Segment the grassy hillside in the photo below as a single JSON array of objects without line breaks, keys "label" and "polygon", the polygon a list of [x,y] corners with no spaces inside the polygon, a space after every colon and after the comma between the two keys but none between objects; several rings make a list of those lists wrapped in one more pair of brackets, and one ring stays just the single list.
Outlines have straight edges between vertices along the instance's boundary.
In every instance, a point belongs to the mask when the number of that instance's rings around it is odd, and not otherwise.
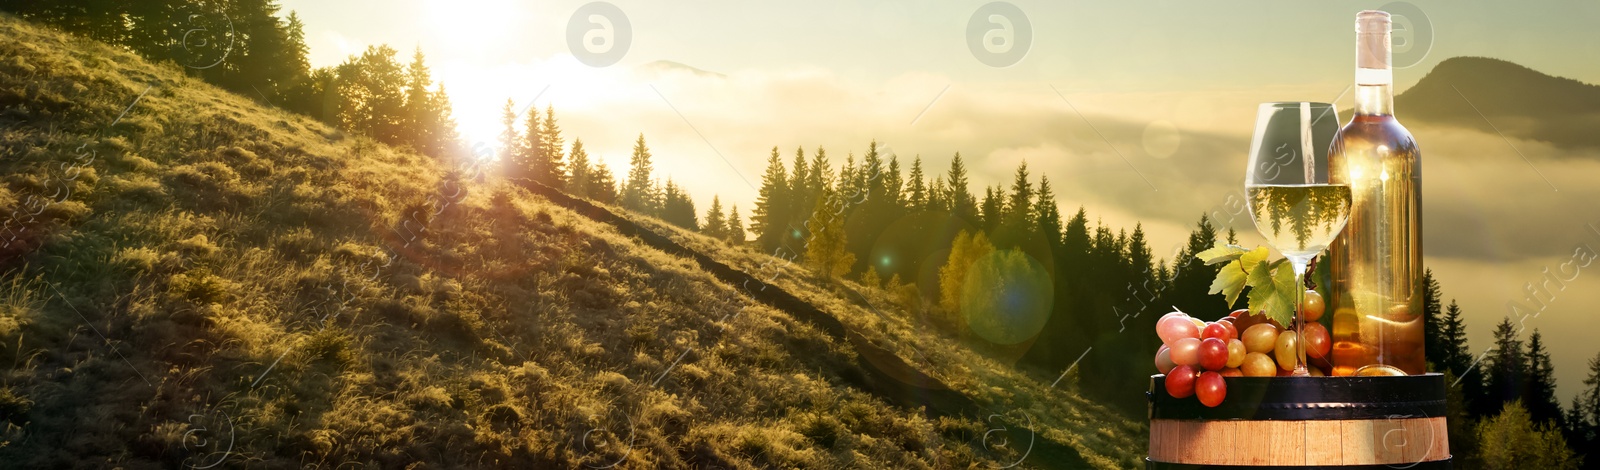
[{"label": "grassy hillside", "polygon": [[[997,415],[940,415],[891,401],[855,380],[868,367],[853,346],[716,278],[689,259],[664,252],[471,166],[446,165],[349,135],[185,77],[177,66],[148,64],[128,53],[0,16],[0,245],[0,462],[30,466],[299,468],[304,466],[598,468],[710,467],[901,468],[1002,467],[1025,457],[1034,439],[1071,447],[1093,466],[1133,467],[1143,454],[1143,427],[1077,397],[1066,380],[1056,389],[943,339],[891,309],[881,292],[867,292],[865,302],[792,271],[773,281]],[[734,267],[754,272],[773,258],[674,231],[669,236]],[[667,225],[639,218],[662,234]],[[1053,466],[1034,457],[1023,466]]]}]

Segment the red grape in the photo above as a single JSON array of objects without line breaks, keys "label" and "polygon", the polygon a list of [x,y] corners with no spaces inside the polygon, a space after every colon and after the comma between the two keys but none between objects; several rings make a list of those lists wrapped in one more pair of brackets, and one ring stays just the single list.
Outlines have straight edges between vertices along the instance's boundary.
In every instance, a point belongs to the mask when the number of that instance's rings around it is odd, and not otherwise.
[{"label": "red grape", "polygon": [[1258,324],[1268,323],[1283,330],[1283,325],[1275,321],[1270,319],[1261,311],[1256,313],[1250,313],[1242,314],[1235,322],[1235,326],[1241,331],[1246,331],[1251,327]]},{"label": "red grape", "polygon": [[1185,398],[1191,396],[1195,391],[1196,372],[1191,366],[1183,365],[1179,365],[1172,369],[1172,371],[1166,375],[1164,382],[1165,387],[1170,396],[1177,398]]},{"label": "red grape", "polygon": [[1309,289],[1305,291],[1301,304],[1301,311],[1306,321],[1314,322],[1319,320],[1325,311],[1326,305],[1323,296],[1315,290]]},{"label": "red grape", "polygon": [[1322,324],[1313,322],[1304,326],[1304,335],[1305,345],[1308,358],[1323,358],[1327,356],[1331,350],[1331,339],[1327,330]]},{"label": "red grape", "polygon": [[1197,364],[1200,358],[1199,352],[1201,341],[1195,338],[1184,338],[1179,340],[1171,346],[1170,353],[1170,357],[1175,364],[1192,366]]},{"label": "red grape", "polygon": [[1202,331],[1201,338],[1204,339],[1213,338],[1220,339],[1224,341],[1232,339],[1227,326],[1216,322],[1209,322]]},{"label": "red grape", "polygon": [[[1239,338],[1239,330],[1236,326],[1233,321],[1225,321],[1219,320],[1218,324],[1222,325],[1228,330],[1229,338],[1231,339],[1235,339]],[[1224,320],[1231,320],[1231,317],[1224,317]]]},{"label": "red grape", "polygon": [[1233,318],[1237,318],[1245,314],[1249,313],[1249,309],[1238,309],[1231,312],[1228,316]]},{"label": "red grape", "polygon": [[1226,367],[1229,357],[1229,352],[1227,344],[1221,338],[1207,338],[1201,342],[1199,349],[1199,364],[1204,370],[1211,371],[1221,370]]},{"label": "red grape", "polygon": [[1199,330],[1187,316],[1171,316],[1162,319],[1157,324],[1157,332],[1163,343],[1167,345],[1171,346],[1180,339],[1189,338],[1199,338]]},{"label": "red grape", "polygon": [[1169,372],[1176,365],[1171,359],[1170,352],[1170,348],[1163,344],[1159,349],[1155,357],[1155,365],[1159,372],[1164,374]]},{"label": "red grape", "polygon": [[1220,404],[1226,396],[1226,385],[1222,375],[1216,372],[1208,371],[1200,374],[1193,385],[1195,394],[1201,403],[1208,407],[1214,407]]}]

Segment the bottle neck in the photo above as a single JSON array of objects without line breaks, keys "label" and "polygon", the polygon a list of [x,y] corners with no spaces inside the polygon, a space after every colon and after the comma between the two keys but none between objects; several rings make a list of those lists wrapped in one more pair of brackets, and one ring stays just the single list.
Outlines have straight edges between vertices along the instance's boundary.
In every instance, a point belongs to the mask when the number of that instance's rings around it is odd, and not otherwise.
[{"label": "bottle neck", "polygon": [[1393,77],[1391,65],[1390,34],[1385,27],[1382,31],[1358,33],[1355,108],[1356,115],[1384,116],[1393,114],[1393,96],[1392,91]]},{"label": "bottle neck", "polygon": [[1373,85],[1363,84],[1358,84],[1356,88],[1354,113],[1358,115],[1373,116],[1388,116],[1393,115],[1393,105],[1392,84]]}]

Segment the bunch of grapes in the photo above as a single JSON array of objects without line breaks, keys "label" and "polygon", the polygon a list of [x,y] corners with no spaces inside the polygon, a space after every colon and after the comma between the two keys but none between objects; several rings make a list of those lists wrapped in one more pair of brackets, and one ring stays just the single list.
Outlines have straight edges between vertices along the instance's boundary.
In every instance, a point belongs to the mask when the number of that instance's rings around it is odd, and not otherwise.
[{"label": "bunch of grapes", "polygon": [[[1292,329],[1288,329],[1262,314],[1240,309],[1212,322],[1206,322],[1179,311],[1166,314],[1156,323],[1156,332],[1163,342],[1156,354],[1154,363],[1159,372],[1166,374],[1164,385],[1170,396],[1184,398],[1194,395],[1205,406],[1214,407],[1220,404],[1226,395],[1225,377],[1268,377],[1289,375],[1298,362],[1296,351],[1302,338]],[[1327,359],[1332,346],[1328,330],[1318,322],[1325,310],[1324,298],[1314,290],[1307,290],[1300,308],[1305,319],[1304,338],[1309,372],[1314,376],[1324,376],[1331,367]]]}]

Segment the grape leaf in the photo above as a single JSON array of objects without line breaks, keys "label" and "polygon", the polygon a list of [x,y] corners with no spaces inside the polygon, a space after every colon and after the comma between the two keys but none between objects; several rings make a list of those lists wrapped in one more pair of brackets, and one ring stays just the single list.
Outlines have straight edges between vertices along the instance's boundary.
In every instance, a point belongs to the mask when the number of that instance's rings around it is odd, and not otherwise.
[{"label": "grape leaf", "polygon": [[1293,267],[1283,259],[1274,262],[1257,264],[1248,277],[1247,282],[1252,288],[1248,296],[1248,304],[1251,311],[1264,313],[1268,318],[1286,326],[1291,325],[1298,292]]},{"label": "grape leaf", "polygon": [[1214,247],[1200,252],[1196,254],[1196,258],[1200,259],[1207,265],[1212,265],[1232,261],[1237,259],[1244,254],[1251,251],[1237,245],[1229,245],[1219,241]]},{"label": "grape leaf", "polygon": [[[1220,269],[1208,293],[1213,294],[1221,293],[1225,295],[1228,306],[1232,307],[1245,286],[1249,284],[1248,280],[1249,274],[1269,256],[1269,251],[1264,247],[1259,247],[1253,250],[1241,251],[1236,255],[1232,254],[1222,255],[1233,259]],[[1227,248],[1242,250],[1242,247],[1230,245],[1225,247],[1221,245],[1205,252]]]},{"label": "grape leaf", "polygon": [[1256,266],[1264,262],[1270,255],[1269,249],[1263,245],[1241,255],[1239,261],[1246,272],[1253,272]]}]

